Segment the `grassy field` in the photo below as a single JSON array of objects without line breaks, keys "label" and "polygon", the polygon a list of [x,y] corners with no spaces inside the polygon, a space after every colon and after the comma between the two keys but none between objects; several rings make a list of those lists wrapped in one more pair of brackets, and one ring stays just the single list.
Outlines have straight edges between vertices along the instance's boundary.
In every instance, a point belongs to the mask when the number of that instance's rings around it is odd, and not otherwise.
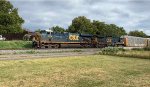
[{"label": "grassy field", "polygon": [[32,46],[32,45],[30,41],[23,41],[19,40],[21,41],[15,40],[17,41],[13,40],[15,41],[0,41],[0,49],[18,49],[27,48],[31,48]]},{"label": "grassy field", "polygon": [[102,50],[98,53],[101,55],[110,55],[124,57],[132,57],[137,58],[150,59],[150,51],[148,50],[141,49],[135,50],[128,50],[120,48],[105,48],[101,49]]},{"label": "grassy field", "polygon": [[100,55],[90,55],[92,56],[71,57],[57,58],[45,59],[27,60],[7,61],[0,61],[0,87],[30,87],[150,87],[150,60],[148,59],[128,58],[123,57],[119,57]]},{"label": "grassy field", "polygon": [[119,51],[117,55],[126,57],[130,57],[141,58],[150,59],[150,51],[141,51],[131,50],[127,50],[129,51],[120,52]]}]

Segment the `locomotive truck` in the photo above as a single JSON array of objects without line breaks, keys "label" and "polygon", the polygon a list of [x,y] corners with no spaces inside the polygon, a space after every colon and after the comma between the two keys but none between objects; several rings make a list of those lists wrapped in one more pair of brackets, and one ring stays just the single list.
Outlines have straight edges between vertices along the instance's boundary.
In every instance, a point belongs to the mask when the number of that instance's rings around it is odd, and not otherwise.
[{"label": "locomotive truck", "polygon": [[43,30],[39,33],[35,33],[35,35],[33,37],[33,42],[32,44],[34,48],[59,48],[64,44],[77,44],[84,48],[89,47],[99,48],[111,46],[115,47],[115,46],[119,47],[117,46],[126,47],[150,47],[150,40],[149,38],[145,38],[130,36],[124,35],[126,36],[116,37],[109,36],[105,37],[101,37],[96,35],[88,34],[71,33],[67,32],[62,33],[54,32],[50,31],[52,30]]}]

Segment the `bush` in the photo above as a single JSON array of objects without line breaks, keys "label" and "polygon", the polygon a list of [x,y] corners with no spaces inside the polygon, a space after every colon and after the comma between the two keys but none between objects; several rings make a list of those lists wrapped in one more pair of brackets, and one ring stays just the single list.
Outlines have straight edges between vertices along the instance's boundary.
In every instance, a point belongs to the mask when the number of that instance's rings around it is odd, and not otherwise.
[{"label": "bush", "polygon": [[114,55],[118,53],[120,51],[125,51],[125,49],[121,48],[112,47],[109,47],[101,49],[100,54],[109,55]]},{"label": "bush", "polygon": [[145,47],[144,50],[146,51],[150,51],[150,47]]},{"label": "bush", "polygon": [[150,47],[147,47],[143,48],[134,48],[131,50],[140,51],[150,51]]},{"label": "bush", "polygon": [[142,48],[132,48],[132,50],[139,51],[144,51],[144,49]]},{"label": "bush", "polygon": [[130,50],[126,50],[122,48],[116,48],[110,47],[112,48],[108,47],[110,48],[105,48],[101,49],[101,52],[100,50],[99,54],[104,55],[110,55],[115,56],[126,57],[139,58],[146,59],[150,59],[150,53],[149,55],[150,48],[148,48],[136,49],[138,48]]}]

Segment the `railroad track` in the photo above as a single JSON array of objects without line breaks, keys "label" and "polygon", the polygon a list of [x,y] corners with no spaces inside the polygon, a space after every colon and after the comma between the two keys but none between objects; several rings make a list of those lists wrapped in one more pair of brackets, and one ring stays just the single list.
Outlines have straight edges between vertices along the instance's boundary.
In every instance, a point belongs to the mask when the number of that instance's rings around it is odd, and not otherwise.
[{"label": "railroad track", "polygon": [[0,50],[0,60],[21,60],[32,59],[36,59],[51,58],[58,58],[62,57],[77,56],[81,56],[92,55],[97,53],[101,50],[98,48],[62,48],[60,49],[33,49],[23,50],[25,49],[21,50]]}]

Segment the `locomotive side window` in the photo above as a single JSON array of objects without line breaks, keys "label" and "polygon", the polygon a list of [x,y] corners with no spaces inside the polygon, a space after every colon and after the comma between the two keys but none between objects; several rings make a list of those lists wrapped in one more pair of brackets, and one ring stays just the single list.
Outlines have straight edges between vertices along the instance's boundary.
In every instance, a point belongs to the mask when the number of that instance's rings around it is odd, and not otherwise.
[{"label": "locomotive side window", "polygon": [[47,34],[50,34],[50,32],[47,32]]}]

